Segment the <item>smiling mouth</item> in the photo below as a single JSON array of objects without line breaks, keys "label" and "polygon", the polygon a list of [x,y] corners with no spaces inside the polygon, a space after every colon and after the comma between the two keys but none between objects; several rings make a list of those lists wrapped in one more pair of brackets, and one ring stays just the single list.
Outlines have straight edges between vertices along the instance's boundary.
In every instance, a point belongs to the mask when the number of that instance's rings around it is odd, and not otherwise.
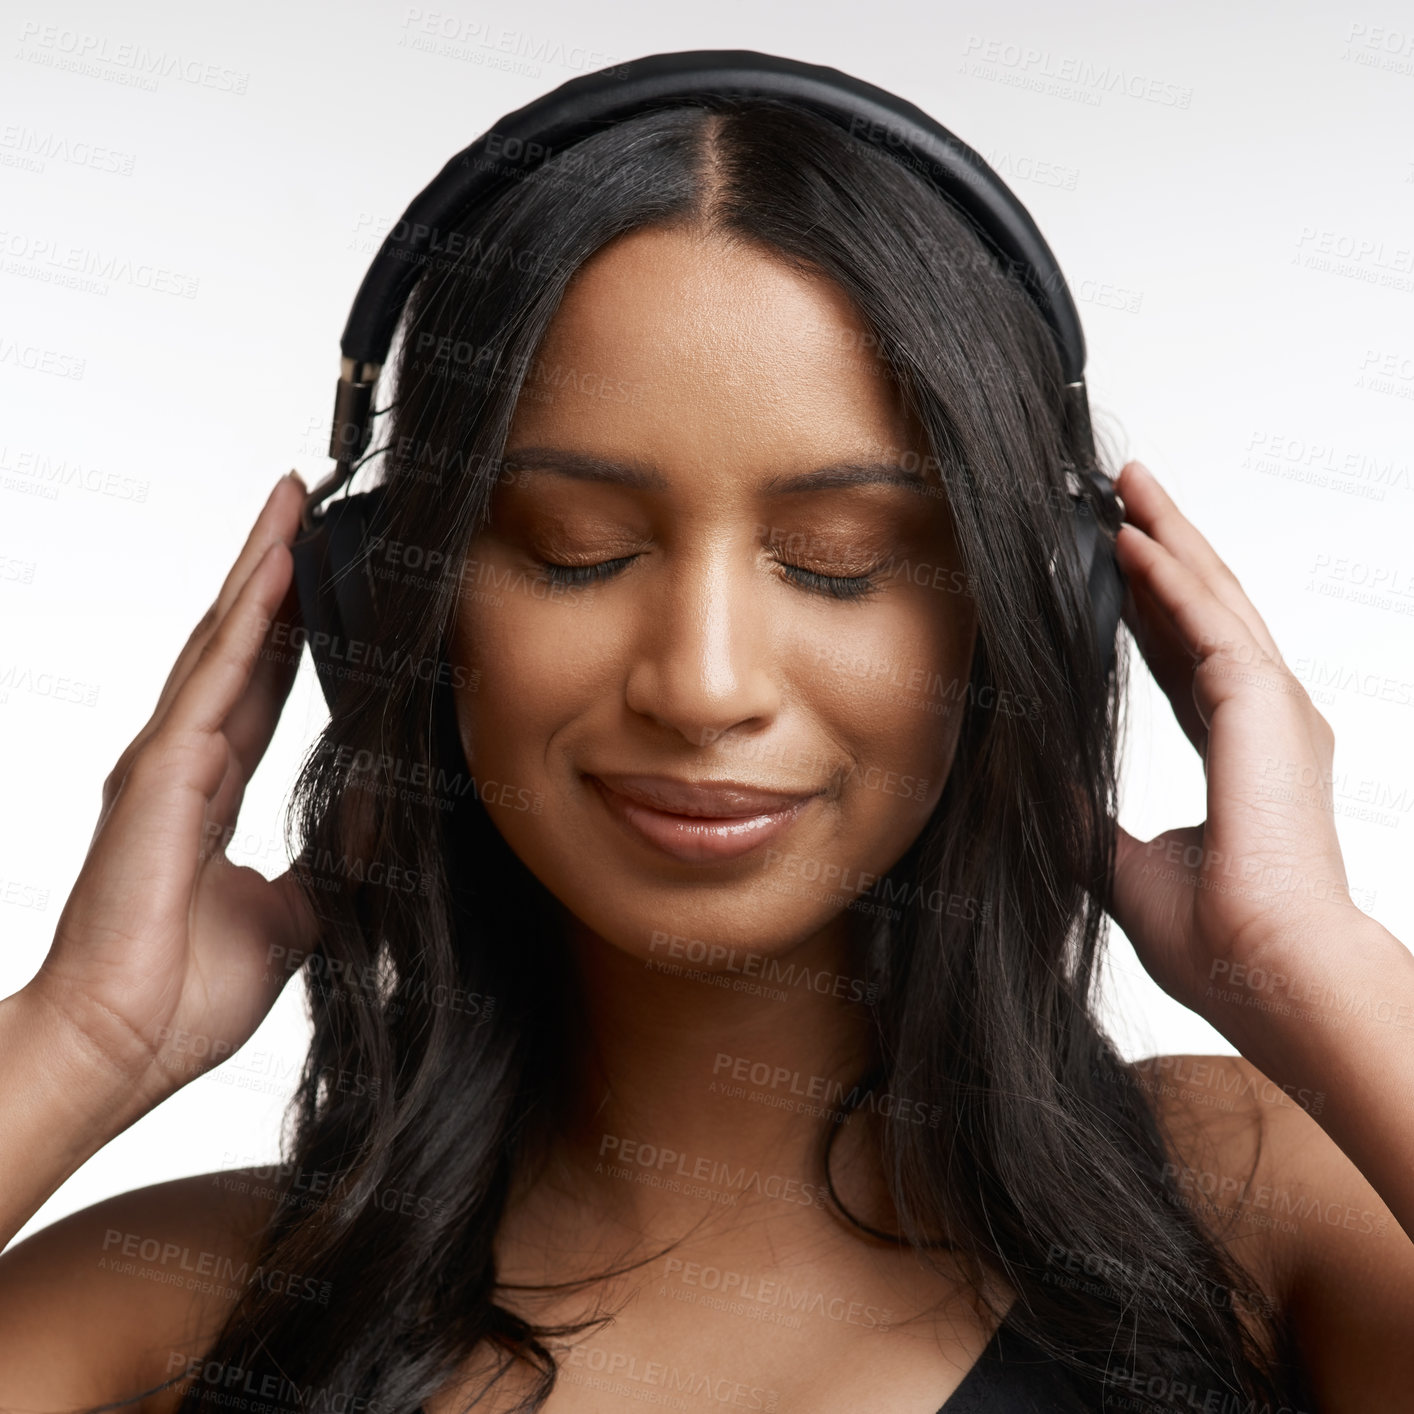
[{"label": "smiling mouth", "polygon": [[686,815],[662,810],[631,799],[608,786],[596,776],[586,776],[612,815],[635,838],[679,860],[694,863],[712,863],[744,856],[785,831],[819,795],[802,796],[778,808],[747,814],[731,816]]}]

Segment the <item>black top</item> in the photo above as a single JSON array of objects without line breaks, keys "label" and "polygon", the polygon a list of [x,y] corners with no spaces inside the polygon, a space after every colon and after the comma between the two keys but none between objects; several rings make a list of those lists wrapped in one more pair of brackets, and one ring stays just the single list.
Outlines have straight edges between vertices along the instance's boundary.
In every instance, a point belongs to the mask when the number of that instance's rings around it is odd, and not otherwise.
[{"label": "black top", "polygon": [[[1082,1402],[1074,1387],[1057,1361],[1008,1324],[1004,1316],[977,1361],[969,1368],[961,1383],[944,1402],[937,1414],[1091,1414],[1093,1404]],[[415,1414],[426,1414],[420,1405]]]},{"label": "black top", "polygon": [[1004,1316],[978,1360],[969,1369],[958,1388],[944,1402],[938,1414],[1087,1414],[1095,1405],[1081,1401],[1066,1371],[1060,1363],[1011,1326]]}]

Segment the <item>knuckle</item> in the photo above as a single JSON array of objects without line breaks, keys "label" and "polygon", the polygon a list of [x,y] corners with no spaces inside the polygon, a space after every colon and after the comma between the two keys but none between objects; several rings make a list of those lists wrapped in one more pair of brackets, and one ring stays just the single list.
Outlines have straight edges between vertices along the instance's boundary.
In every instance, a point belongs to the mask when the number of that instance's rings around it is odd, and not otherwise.
[{"label": "knuckle", "polygon": [[1245,591],[1238,576],[1228,564],[1221,559],[1217,559],[1214,566],[1214,572],[1219,583],[1223,585],[1229,591],[1246,599]]},{"label": "knuckle", "polygon": [[194,643],[207,641],[218,626],[221,618],[219,607],[219,601],[214,601],[197,622],[190,636],[189,642]]},{"label": "knuckle", "polygon": [[101,794],[105,808],[110,805],[121,789],[130,771],[136,755],[140,749],[143,738],[140,737],[128,746],[119,757],[112,769],[103,781]]},{"label": "knuckle", "polygon": [[250,636],[249,626],[236,617],[228,614],[202,646],[200,658],[238,662],[243,661],[247,654],[247,647]]},{"label": "knuckle", "polygon": [[214,737],[160,730],[152,735],[135,756],[128,775],[136,781],[166,780],[178,775],[188,775],[194,770],[205,774],[219,748],[224,763],[224,746]]},{"label": "knuckle", "polygon": [[155,734],[134,754],[126,773],[126,779],[136,784],[164,774],[169,759],[165,741],[160,738],[159,734]]},{"label": "knuckle", "polygon": [[218,631],[202,645],[194,670],[215,663],[223,663],[234,658],[228,636],[222,631]]}]

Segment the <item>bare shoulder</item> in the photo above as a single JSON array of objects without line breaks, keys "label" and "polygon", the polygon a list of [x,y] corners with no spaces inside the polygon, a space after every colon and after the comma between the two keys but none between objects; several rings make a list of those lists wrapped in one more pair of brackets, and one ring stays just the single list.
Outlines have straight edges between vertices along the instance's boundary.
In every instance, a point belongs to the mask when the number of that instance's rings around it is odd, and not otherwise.
[{"label": "bare shoulder", "polygon": [[1337,1094],[1276,1084],[1241,1055],[1163,1055],[1132,1062],[1130,1078],[1150,1096],[1170,1153],[1169,1172],[1182,1199],[1228,1251],[1257,1280],[1273,1308],[1288,1317],[1321,1410],[1347,1411],[1400,1407],[1414,1378],[1414,1352],[1406,1338],[1414,1323],[1414,1245],[1371,1184],[1322,1127],[1321,1118],[1340,1102]]},{"label": "bare shoulder", "polygon": [[[13,1408],[77,1407],[128,1398],[180,1373],[202,1353],[242,1288],[278,1192],[270,1170],[243,1168],[184,1177],[114,1195],[46,1226],[0,1253],[0,1404]],[[166,1414],[178,1401],[169,1390],[130,1406],[134,1414]]]}]

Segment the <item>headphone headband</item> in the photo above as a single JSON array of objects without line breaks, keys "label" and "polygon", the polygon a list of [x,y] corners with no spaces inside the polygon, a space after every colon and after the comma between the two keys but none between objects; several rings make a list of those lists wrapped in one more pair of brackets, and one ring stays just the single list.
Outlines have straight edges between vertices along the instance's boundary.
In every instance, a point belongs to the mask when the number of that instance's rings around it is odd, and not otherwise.
[{"label": "headphone headband", "polygon": [[705,50],[653,55],[575,78],[502,118],[494,127],[448,161],[409,206],[372,261],[353,304],[341,340],[342,355],[355,363],[383,365],[401,312],[436,235],[518,177],[604,127],[646,111],[711,95],[780,98],[802,105],[900,160],[950,200],[1022,279],[1057,339],[1068,384],[1083,379],[1085,347],[1078,314],[1054,257],[1027,211],[981,156],[912,103],[836,69],[746,50]]}]

